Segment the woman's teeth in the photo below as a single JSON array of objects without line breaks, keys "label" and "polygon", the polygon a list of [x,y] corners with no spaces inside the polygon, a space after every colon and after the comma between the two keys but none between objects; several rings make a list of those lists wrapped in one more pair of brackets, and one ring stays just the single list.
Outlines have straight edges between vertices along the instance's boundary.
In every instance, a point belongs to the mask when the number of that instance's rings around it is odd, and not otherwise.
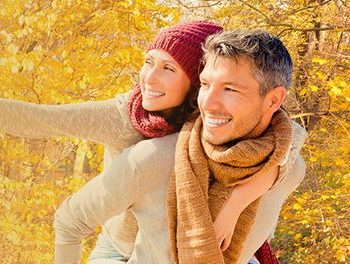
[{"label": "woman's teeth", "polygon": [[145,92],[145,96],[150,97],[159,97],[165,95],[165,93],[156,91],[151,91],[147,90],[149,91],[146,90]]}]

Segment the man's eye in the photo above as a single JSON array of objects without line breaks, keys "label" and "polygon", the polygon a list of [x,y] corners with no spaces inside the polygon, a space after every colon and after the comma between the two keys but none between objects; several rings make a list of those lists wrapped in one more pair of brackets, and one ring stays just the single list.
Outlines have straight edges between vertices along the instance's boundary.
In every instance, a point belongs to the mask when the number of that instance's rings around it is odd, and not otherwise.
[{"label": "man's eye", "polygon": [[151,59],[145,59],[144,64],[151,64],[152,63]]},{"label": "man's eye", "polygon": [[237,90],[233,88],[227,87],[225,87],[225,91],[234,92],[238,91]]}]

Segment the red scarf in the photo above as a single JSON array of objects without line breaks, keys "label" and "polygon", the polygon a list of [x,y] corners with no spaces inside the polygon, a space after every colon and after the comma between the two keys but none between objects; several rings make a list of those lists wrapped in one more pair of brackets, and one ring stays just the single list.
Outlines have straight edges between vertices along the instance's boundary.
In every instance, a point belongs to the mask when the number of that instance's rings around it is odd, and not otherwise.
[{"label": "red scarf", "polygon": [[260,264],[279,264],[279,262],[273,251],[268,242],[269,241],[265,241],[255,254],[255,256],[258,260]]},{"label": "red scarf", "polygon": [[133,127],[146,138],[150,138],[161,137],[175,132],[175,129],[165,118],[155,114],[146,110],[142,106],[142,96],[140,86],[139,84],[135,84],[128,102],[128,108],[129,114]]}]

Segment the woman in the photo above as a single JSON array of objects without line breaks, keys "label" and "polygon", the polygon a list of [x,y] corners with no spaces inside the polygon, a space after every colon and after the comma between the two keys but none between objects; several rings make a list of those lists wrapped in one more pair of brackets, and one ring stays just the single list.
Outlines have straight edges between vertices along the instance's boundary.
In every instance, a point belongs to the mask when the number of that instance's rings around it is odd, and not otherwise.
[{"label": "woman", "polygon": [[[131,93],[123,94],[114,99],[104,101],[54,106],[37,105],[10,100],[0,100],[0,119],[1,127],[5,132],[20,136],[35,138],[51,137],[64,135],[69,136],[79,137],[103,144],[106,148],[104,168],[109,167],[111,159],[117,156],[121,150],[145,138],[160,137],[178,131],[184,122],[193,115],[196,109],[195,102],[199,84],[198,76],[202,54],[201,46],[207,36],[222,31],[221,27],[213,23],[207,22],[190,22],[169,28],[159,33],[149,47],[140,74],[140,84],[135,85]],[[116,261],[128,259],[132,251],[137,230],[137,226],[134,218],[130,213],[126,212],[111,219],[104,225],[103,232],[91,257],[91,261],[103,260],[111,255]],[[105,243],[110,243],[112,248],[106,252],[104,247]]]}]

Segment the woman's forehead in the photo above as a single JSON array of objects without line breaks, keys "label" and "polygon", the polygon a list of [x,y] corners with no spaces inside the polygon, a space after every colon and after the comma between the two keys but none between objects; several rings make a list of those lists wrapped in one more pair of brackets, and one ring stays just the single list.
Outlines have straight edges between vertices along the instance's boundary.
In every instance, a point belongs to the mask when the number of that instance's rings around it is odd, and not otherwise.
[{"label": "woman's forehead", "polygon": [[175,59],[167,52],[163,50],[159,49],[151,49],[153,50],[149,50],[146,55],[148,57],[150,57],[154,59],[160,60],[164,62],[167,62],[175,64],[179,66]]}]

